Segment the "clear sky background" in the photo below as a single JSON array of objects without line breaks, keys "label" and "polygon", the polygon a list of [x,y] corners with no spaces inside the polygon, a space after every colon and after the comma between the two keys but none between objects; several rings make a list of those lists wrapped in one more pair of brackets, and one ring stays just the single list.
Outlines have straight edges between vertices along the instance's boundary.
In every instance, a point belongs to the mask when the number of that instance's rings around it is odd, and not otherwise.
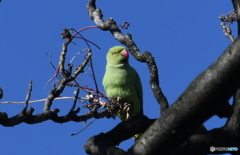
[{"label": "clear sky background", "polygon": [[[223,35],[221,26],[218,18],[220,14],[225,14],[233,10],[232,1],[220,1],[212,0],[194,1],[190,0],[184,1],[155,0],[149,1],[107,0],[109,1],[97,1],[97,7],[101,9],[104,15],[104,20],[111,17],[119,24],[127,20],[131,25],[128,30],[122,30],[123,34],[130,33],[141,52],[150,51],[155,58],[159,71],[160,85],[170,104],[176,100],[195,77],[203,71],[215,60],[221,55],[231,42]],[[28,88],[29,80],[33,78],[33,88],[31,100],[46,98],[51,88],[51,83],[44,89],[46,82],[56,73],[49,63],[50,57],[45,53],[52,53],[52,62],[57,66],[63,41],[60,35],[62,28],[73,28],[78,30],[85,27],[95,25],[88,15],[86,10],[87,0],[73,0],[69,1],[57,0],[43,0],[39,1],[25,0],[3,0],[0,4],[0,45],[1,49],[0,56],[0,85],[4,91],[4,96],[0,102],[9,101],[24,101]],[[78,154],[82,155],[86,154],[83,147],[87,139],[101,132],[108,132],[121,121],[117,119],[103,119],[97,120],[80,134],[76,136],[69,136],[85,127],[83,122],[78,123],[74,122],[59,124],[49,121],[31,125],[23,123],[13,127],[0,127],[0,146],[2,155],[10,155],[23,154],[28,155],[57,154],[61,155]],[[116,41],[110,33],[96,29],[89,29],[82,33],[85,37],[100,46],[100,50],[93,46],[93,63],[100,91],[104,91],[101,83],[105,70],[106,61],[105,56],[110,47],[121,44]],[[149,72],[146,64],[141,63],[130,57],[130,63],[138,72],[141,78],[144,90],[144,113],[150,118],[158,118],[160,114],[160,109],[151,91],[149,84]],[[24,104],[1,104],[0,112],[7,112],[9,117],[17,115],[23,108]],[[70,44],[67,57],[67,63],[78,52],[87,47],[83,40],[73,40],[78,45]],[[72,99],[62,101],[54,101],[52,108],[60,108],[60,116],[67,114],[72,104]],[[220,127],[224,125],[226,121],[215,116],[204,123],[208,129]],[[35,109],[34,115],[43,112],[43,102],[29,104]],[[135,142],[131,139],[118,146],[126,151]],[[80,76],[89,86],[93,86],[93,81],[89,76],[81,74]],[[74,88],[66,88],[62,96],[73,96]],[[74,61],[75,67],[83,62],[83,54]],[[236,37],[236,22],[232,27]],[[79,115],[86,113],[87,109],[82,109]],[[81,97],[86,95],[81,91]],[[78,107],[83,106],[79,102]]]}]

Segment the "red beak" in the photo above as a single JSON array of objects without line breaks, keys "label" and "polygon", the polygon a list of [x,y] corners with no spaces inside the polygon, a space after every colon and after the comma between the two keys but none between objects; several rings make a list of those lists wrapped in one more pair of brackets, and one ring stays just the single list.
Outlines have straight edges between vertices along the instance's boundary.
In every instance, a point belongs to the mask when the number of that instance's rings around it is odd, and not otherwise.
[{"label": "red beak", "polygon": [[128,59],[129,57],[128,51],[125,49],[121,51],[121,55]]}]

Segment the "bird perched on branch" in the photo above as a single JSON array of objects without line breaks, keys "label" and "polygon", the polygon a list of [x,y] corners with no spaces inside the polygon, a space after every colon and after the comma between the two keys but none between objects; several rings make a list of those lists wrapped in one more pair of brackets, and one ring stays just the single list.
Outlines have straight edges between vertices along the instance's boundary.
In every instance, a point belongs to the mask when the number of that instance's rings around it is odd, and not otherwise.
[{"label": "bird perched on branch", "polygon": [[[122,121],[125,121],[129,119],[134,115],[137,113],[143,114],[143,96],[142,85],[138,74],[135,69],[130,66],[128,62],[129,56],[129,54],[125,47],[120,46],[117,46],[110,48],[108,53],[107,54],[107,60],[106,71],[102,82],[106,92],[109,97],[112,98],[120,97],[122,102],[130,105],[130,108],[125,108],[129,111],[119,111],[117,114]],[[136,135],[133,137],[138,138],[139,136],[140,135]]]}]

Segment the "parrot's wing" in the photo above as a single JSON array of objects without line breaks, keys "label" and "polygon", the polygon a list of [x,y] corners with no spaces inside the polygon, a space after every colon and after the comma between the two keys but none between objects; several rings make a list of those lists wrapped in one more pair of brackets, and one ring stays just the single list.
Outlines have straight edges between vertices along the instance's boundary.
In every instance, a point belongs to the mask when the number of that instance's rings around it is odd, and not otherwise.
[{"label": "parrot's wing", "polygon": [[134,85],[139,99],[141,106],[141,114],[143,114],[143,95],[142,84],[139,76],[137,72],[135,71],[137,70],[134,70],[136,74],[136,79],[134,81]]}]

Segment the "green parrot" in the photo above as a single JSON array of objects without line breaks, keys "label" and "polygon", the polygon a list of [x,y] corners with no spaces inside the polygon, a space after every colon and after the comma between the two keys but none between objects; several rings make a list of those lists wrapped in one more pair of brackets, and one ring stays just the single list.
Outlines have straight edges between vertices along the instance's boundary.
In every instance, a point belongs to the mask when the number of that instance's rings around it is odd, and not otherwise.
[{"label": "green parrot", "polygon": [[[120,46],[117,46],[110,48],[108,53],[106,57],[107,61],[106,70],[102,83],[108,96],[108,97],[112,98],[116,97],[120,97],[123,102],[123,103],[127,103],[131,105],[132,112],[135,114],[138,113],[143,114],[143,94],[141,81],[138,74],[135,69],[130,66],[128,62],[129,55],[128,52],[125,47]],[[127,114],[126,112],[118,112],[118,115],[121,120],[124,121],[128,119]]]}]

